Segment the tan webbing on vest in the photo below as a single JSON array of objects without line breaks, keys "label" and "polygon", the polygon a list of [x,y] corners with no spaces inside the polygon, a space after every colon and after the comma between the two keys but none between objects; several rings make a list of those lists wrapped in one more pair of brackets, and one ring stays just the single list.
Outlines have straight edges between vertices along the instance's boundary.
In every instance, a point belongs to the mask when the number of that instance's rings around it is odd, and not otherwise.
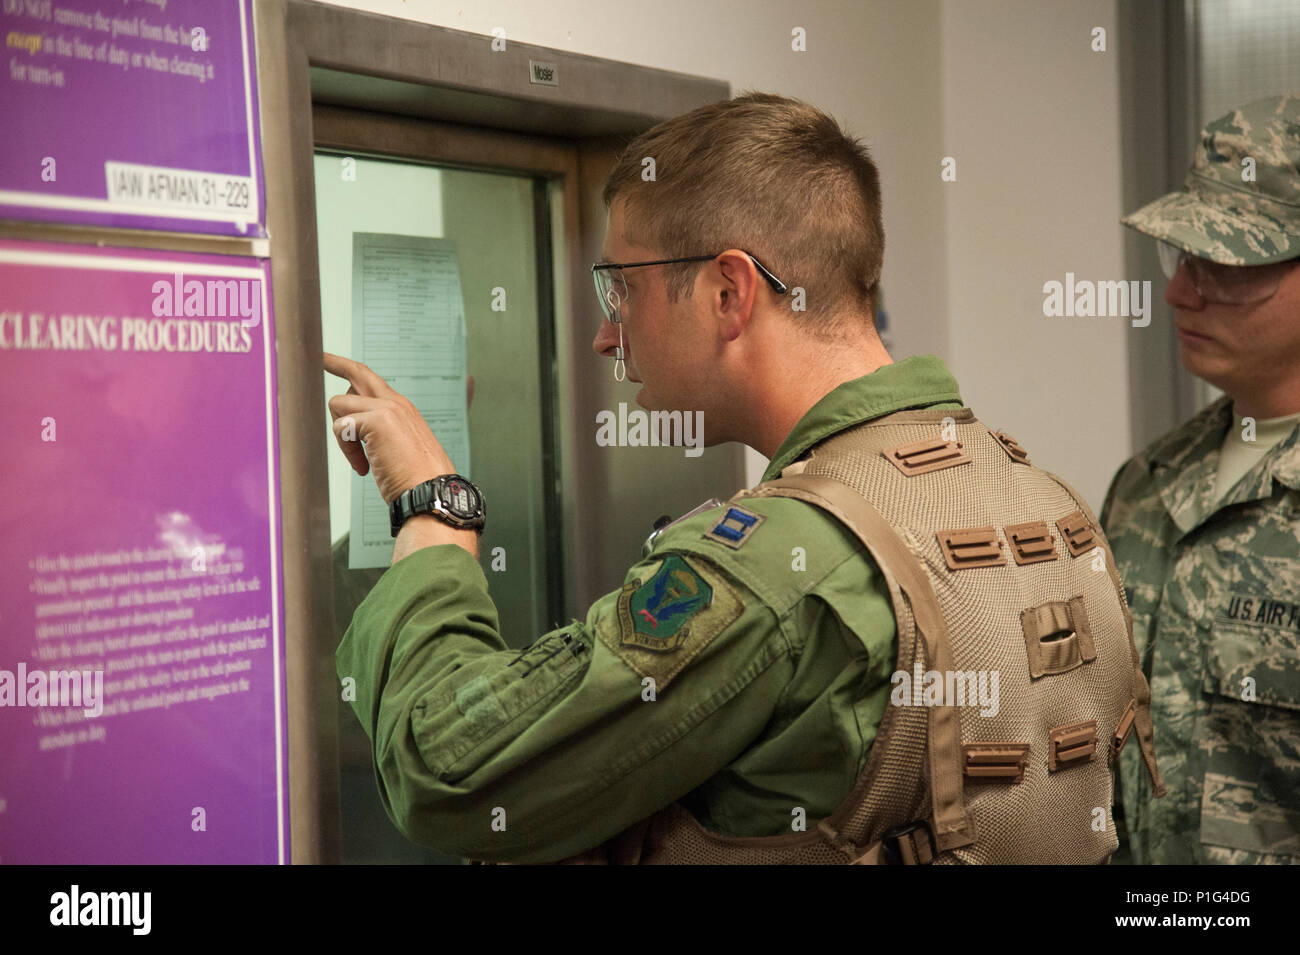
[{"label": "tan webbing on vest", "polygon": [[[801,499],[827,509],[857,534],[886,576],[892,578],[908,600],[925,647],[927,667],[945,673],[953,668],[946,627],[927,575],[878,510],[850,487],[824,475],[793,474],[765,483],[750,496],[787,496]],[[929,707],[929,756],[933,822],[932,829],[940,850],[967,845],[974,841],[964,804],[960,726],[956,709],[949,706]],[[851,818],[859,788],[867,782],[863,778],[847,801],[827,822],[833,832],[838,833]],[[861,839],[861,832],[844,833],[851,840]]]}]

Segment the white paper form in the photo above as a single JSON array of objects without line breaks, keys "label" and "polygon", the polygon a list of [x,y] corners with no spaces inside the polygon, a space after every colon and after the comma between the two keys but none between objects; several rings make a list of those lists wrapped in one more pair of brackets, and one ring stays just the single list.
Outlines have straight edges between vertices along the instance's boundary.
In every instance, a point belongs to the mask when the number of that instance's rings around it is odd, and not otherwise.
[{"label": "white paper form", "polygon": [[[352,357],[367,365],[416,406],[460,473],[470,478],[470,451],[467,415],[465,314],[455,240],[375,233],[354,233],[352,276]],[[389,566],[394,546],[388,510],[371,476],[352,474],[349,569]]]}]

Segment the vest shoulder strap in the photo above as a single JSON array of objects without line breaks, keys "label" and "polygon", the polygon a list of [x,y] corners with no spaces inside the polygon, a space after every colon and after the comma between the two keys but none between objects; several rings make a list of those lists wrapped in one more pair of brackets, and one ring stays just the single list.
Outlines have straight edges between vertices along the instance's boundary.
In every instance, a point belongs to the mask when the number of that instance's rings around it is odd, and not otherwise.
[{"label": "vest shoulder strap", "polygon": [[[906,597],[922,639],[929,667],[945,672],[953,667],[946,625],[926,572],[880,512],[850,486],[827,476],[801,474],[797,464],[784,470],[781,478],[764,483],[741,496],[781,496],[797,498],[825,509],[857,535],[880,567],[891,590],[898,589]],[[954,707],[929,707],[928,712],[928,736],[927,751],[930,773],[932,828],[939,852],[971,844],[976,838],[965,806],[959,717]],[[870,781],[870,773],[865,769],[851,793],[827,821],[832,841],[851,822]]]}]

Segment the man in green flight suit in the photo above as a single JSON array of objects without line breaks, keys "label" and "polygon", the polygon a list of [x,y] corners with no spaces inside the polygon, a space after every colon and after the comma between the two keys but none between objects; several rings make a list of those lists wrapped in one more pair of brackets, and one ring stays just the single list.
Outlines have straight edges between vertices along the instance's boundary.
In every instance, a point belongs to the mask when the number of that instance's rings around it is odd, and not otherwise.
[{"label": "man in green flight suit", "polygon": [[[604,845],[674,803],[710,832],[733,837],[786,836],[835,812],[860,778],[897,683],[896,587],[852,531],[825,510],[788,497],[755,497],[683,518],[662,531],[649,555],[580,619],[515,652],[505,648],[480,564],[476,532],[426,513],[408,517],[398,530],[393,563],[358,609],[336,656],[339,676],[355,678],[355,710],[372,741],[383,803],[396,825],[413,841],[482,861],[547,862],[581,856],[603,862]],[[752,93],[660,124],[629,145],[607,180],[608,228],[595,282],[607,317],[592,346],[641,387],[636,400],[649,409],[701,409],[710,444],[741,440],[771,458],[763,480],[778,477],[834,435],[900,411],[977,430],[982,465],[1022,482],[1038,481],[1013,439],[990,434],[962,406],[956,381],[934,356],[891,361],[872,323],[884,245],[877,172],[864,147],[813,106],[775,96]],[[329,401],[339,443],[360,474],[371,468],[385,502],[455,468],[416,410],[364,365],[327,354],[326,369],[351,381],[350,391]],[[1104,779],[1076,820],[1088,851],[1055,857],[1102,861],[1116,844],[1108,813],[1112,779],[1094,744],[1122,735],[1114,720],[1052,745],[1051,769],[1099,767]],[[1028,761],[1021,752],[977,754],[967,767],[983,789],[1049,775],[1046,729]],[[1109,684],[1127,702],[1134,664],[1117,585],[1096,583],[1093,629],[1121,635],[1126,678]],[[1077,512],[1078,560],[1049,532],[1053,574],[1106,570],[1088,518]],[[1039,608],[1050,673],[1083,666],[1073,633],[1046,634],[1061,605]],[[963,582],[1022,569],[1005,559],[1007,542],[988,527],[1005,568],[956,571]],[[957,440],[936,439],[941,467],[972,463]],[[1029,673],[1019,605],[1008,617],[1019,646],[1016,666]],[[654,157],[658,176],[643,179],[644,157]],[[1004,761],[999,767],[971,767],[980,757]],[[1133,696],[1145,718],[1144,684]]]},{"label": "man in green flight suit", "polygon": [[1171,797],[1154,804],[1146,778],[1126,753],[1118,774],[1134,863],[1300,863],[1300,94],[1261,99],[1218,118],[1204,128],[1184,190],[1166,195],[1122,220],[1160,241],[1184,366],[1227,394],[1126,463],[1113,480],[1101,518],[1130,595],[1136,643],[1150,684],[1157,749]]}]

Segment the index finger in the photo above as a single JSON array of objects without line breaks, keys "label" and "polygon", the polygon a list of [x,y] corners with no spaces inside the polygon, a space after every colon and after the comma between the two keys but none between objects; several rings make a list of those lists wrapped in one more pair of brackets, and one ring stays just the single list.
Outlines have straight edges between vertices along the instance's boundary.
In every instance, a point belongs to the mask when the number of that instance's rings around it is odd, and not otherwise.
[{"label": "index finger", "polygon": [[358,361],[327,352],[323,353],[325,370],[330,373],[348,379],[358,395],[381,397],[395,393],[385,380],[366,365]]}]

